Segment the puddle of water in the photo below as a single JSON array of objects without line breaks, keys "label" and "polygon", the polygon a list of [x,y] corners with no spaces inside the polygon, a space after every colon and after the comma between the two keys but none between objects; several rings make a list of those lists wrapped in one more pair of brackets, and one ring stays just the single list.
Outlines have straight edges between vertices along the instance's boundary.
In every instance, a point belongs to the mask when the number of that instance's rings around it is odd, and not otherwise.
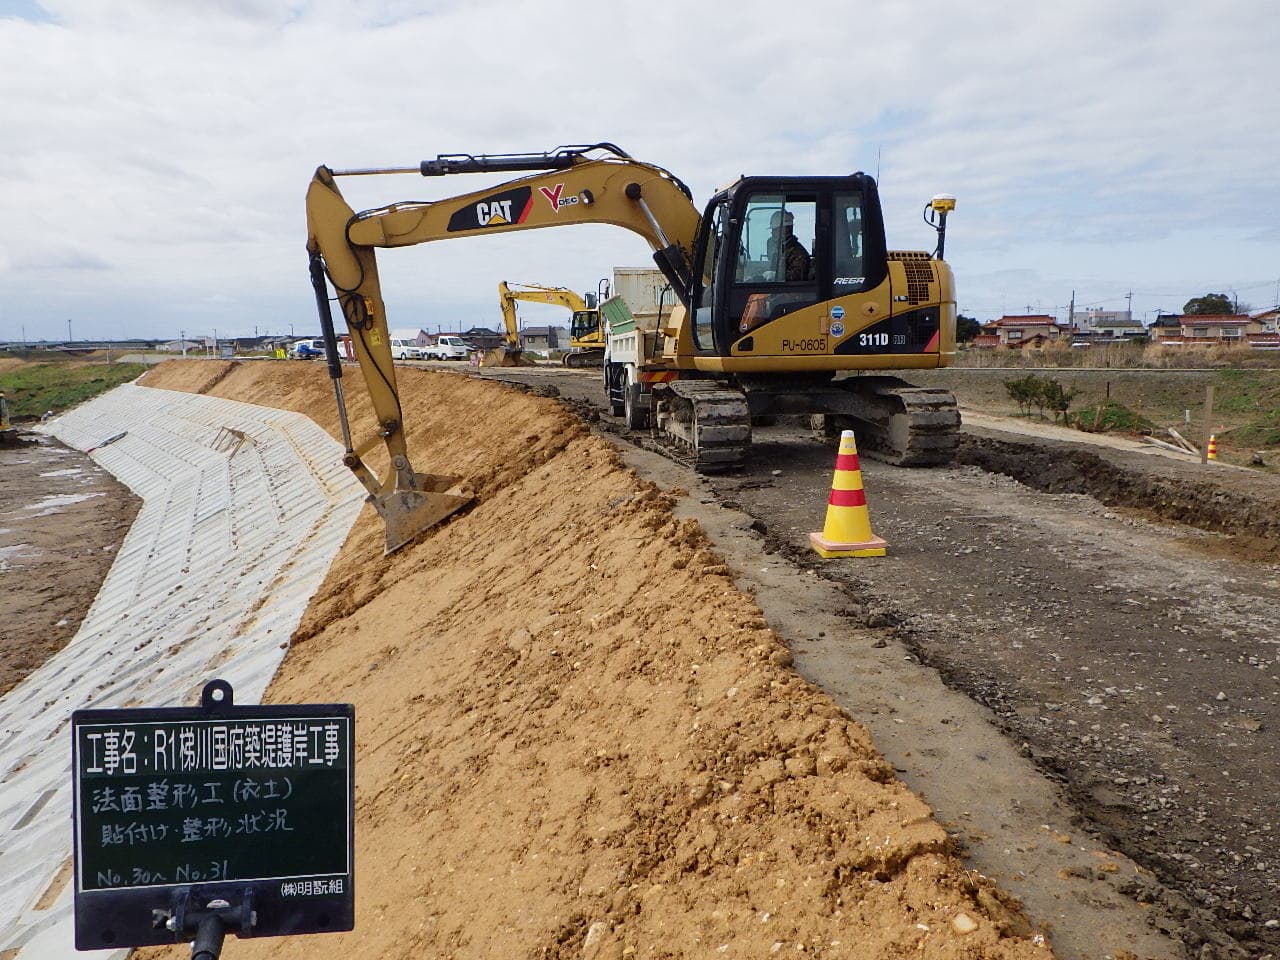
[{"label": "puddle of water", "polygon": [[96,497],[105,496],[102,492],[87,494],[65,494],[48,496],[22,509],[23,513],[29,514],[33,516],[46,516],[57,512],[59,508],[81,502]]}]

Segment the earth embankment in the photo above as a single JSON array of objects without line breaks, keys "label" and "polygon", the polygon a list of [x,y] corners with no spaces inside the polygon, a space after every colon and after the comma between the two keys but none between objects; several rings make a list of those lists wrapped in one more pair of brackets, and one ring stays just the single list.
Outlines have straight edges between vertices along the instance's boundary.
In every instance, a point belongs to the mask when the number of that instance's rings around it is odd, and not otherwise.
[{"label": "earth embankment", "polygon": [[[793,670],[789,653],[693,522],[673,519],[671,498],[624,468],[615,450],[551,400],[449,374],[403,370],[405,416],[416,469],[461,475],[478,491],[474,508],[390,557],[383,558],[381,521],[367,507],[314,600],[267,698],[274,702],[352,702],[357,714],[357,927],[324,948],[350,957],[752,957],[786,955],[861,957],[1049,957],[1049,949],[990,882],[962,868],[927,806],[898,780],[862,727]],[[171,363],[146,375],[145,385],[196,391],[305,412],[337,436],[337,419],[323,367],[303,363]],[[236,943],[237,955],[311,956],[316,943],[303,939]],[[373,419],[360,390],[349,391],[355,435],[373,435]],[[377,448],[366,457],[376,470],[385,459]]]}]

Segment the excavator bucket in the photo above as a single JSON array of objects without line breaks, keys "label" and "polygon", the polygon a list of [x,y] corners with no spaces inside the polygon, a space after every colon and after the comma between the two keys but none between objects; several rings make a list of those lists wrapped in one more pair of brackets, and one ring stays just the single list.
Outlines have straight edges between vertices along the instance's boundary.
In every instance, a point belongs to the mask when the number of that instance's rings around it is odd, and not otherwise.
[{"label": "excavator bucket", "polygon": [[474,501],[474,494],[470,488],[453,477],[418,473],[413,473],[410,489],[399,488],[374,500],[374,505],[383,519],[386,532],[385,554],[389,555],[409,543],[421,533],[433,527]]},{"label": "excavator bucket", "polygon": [[516,367],[528,365],[523,359],[523,351],[519,349],[514,349],[505,345],[502,345],[490,350],[485,356],[485,366],[508,367]]}]

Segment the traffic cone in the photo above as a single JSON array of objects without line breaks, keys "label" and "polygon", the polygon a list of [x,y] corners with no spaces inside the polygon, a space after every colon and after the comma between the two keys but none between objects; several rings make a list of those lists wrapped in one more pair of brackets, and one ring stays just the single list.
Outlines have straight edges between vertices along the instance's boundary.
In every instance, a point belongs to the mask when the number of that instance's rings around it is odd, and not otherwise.
[{"label": "traffic cone", "polygon": [[842,434],[823,531],[809,534],[812,546],[823,558],[885,556],[887,542],[872,535],[854,435],[852,430],[844,430]]},{"label": "traffic cone", "polygon": [[1207,450],[1207,460],[1217,460],[1217,453],[1216,436],[1211,434],[1208,441]]}]

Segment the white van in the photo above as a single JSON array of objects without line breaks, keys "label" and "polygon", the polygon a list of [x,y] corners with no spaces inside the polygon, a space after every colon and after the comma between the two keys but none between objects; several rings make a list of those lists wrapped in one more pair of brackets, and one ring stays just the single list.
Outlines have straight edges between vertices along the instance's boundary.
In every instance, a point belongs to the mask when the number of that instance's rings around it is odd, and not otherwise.
[{"label": "white van", "polygon": [[440,360],[467,360],[475,348],[458,336],[442,335],[436,338],[435,346],[426,348],[425,354],[428,359],[432,358]]},{"label": "white van", "polygon": [[391,338],[390,343],[393,360],[421,359],[424,355],[413,339]]}]

